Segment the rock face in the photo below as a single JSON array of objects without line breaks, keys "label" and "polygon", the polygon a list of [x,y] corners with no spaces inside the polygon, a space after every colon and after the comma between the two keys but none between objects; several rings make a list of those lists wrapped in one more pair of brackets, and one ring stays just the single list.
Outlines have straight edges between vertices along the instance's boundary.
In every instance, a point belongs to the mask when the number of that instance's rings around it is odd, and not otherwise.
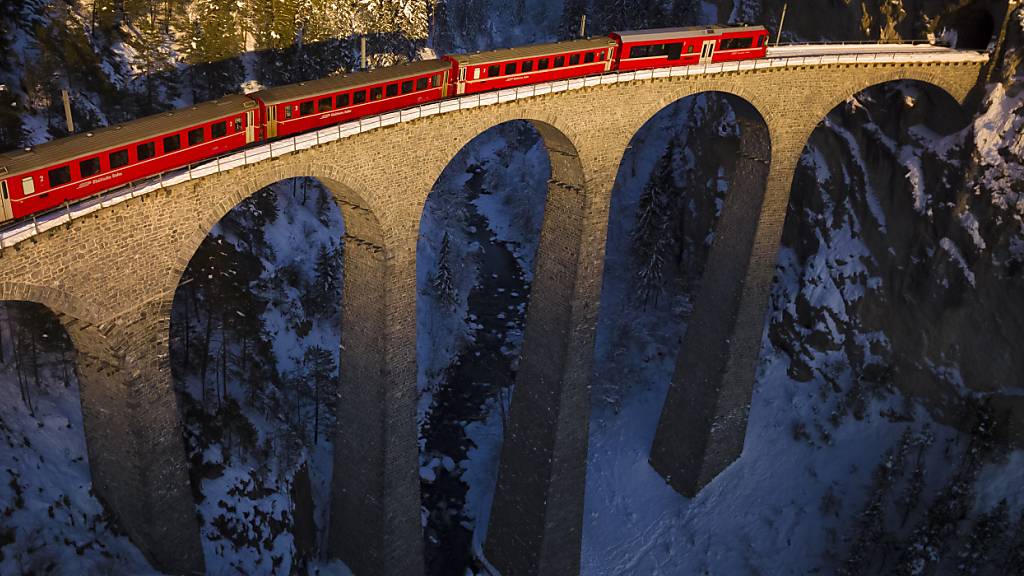
[{"label": "rock face", "polygon": [[[1018,72],[1020,27],[1013,22],[993,78],[1003,82],[990,85],[978,110],[965,110],[920,83],[894,83],[868,90],[833,111],[812,136],[797,172],[783,242],[805,267],[816,261],[826,265],[837,292],[832,300],[814,298],[820,277],[803,270],[800,295],[792,308],[770,330],[774,345],[792,352],[791,376],[809,380],[823,375],[809,360],[817,353],[842,350],[861,390],[881,390],[895,386],[924,400],[938,420],[953,423],[964,420],[963,398],[985,396],[1008,426],[1006,433],[1017,442],[1024,440],[1024,403],[1020,398],[1024,358],[1017,351],[1024,324],[1024,279],[1021,274],[1024,252],[1020,125],[1024,97]],[[823,377],[839,379],[839,370]]]}]

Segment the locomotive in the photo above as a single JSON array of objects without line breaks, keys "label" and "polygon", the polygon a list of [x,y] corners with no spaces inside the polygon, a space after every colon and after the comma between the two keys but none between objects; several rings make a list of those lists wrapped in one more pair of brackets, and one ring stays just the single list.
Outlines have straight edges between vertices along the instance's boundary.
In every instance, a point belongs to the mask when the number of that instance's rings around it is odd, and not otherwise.
[{"label": "locomotive", "polygon": [[0,222],[23,218],[155,175],[261,143],[347,121],[468,94],[610,72],[744,60],[766,56],[768,31],[762,26],[697,26],[616,32],[599,37],[455,55],[274,87],[245,95],[228,95],[221,99],[51,141],[34,147],[0,154]]}]

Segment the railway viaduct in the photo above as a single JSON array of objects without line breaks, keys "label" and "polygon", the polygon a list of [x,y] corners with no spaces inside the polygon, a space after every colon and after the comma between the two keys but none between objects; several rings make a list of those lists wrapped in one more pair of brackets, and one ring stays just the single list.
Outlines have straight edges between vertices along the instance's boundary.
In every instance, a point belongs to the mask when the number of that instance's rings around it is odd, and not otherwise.
[{"label": "railway viaduct", "polygon": [[680,492],[692,496],[741,454],[771,282],[795,168],[809,135],[830,110],[866,87],[907,78],[935,85],[962,103],[985,63],[978,57],[938,62],[895,56],[891,62],[814,63],[619,81],[434,115],[385,127],[179,183],[99,210],[0,250],[0,300],[37,302],[57,314],[74,343],[93,486],[128,534],[156,566],[173,573],[201,572],[204,565],[168,358],[170,305],[187,264],[212,227],[233,207],[261,188],[288,177],[315,176],[333,193],[345,220],[343,340],[330,548],[358,574],[411,576],[423,572],[416,425],[415,256],[419,222],[426,198],[444,167],[475,136],[504,121],[527,120],[539,131],[550,156],[551,174],[520,365],[486,548],[490,560],[506,574],[578,574],[588,433],[589,390],[611,194],[621,160],[635,133],[662,108],[683,97],[712,90],[737,96],[752,105],[764,122],[746,122],[743,151],[723,213],[651,455],[651,464]]}]

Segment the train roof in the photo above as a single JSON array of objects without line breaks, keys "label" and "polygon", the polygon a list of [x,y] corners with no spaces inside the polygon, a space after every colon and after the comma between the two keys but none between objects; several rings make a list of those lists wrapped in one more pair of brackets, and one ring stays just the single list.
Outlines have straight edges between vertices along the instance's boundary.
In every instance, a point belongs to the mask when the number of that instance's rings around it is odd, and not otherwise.
[{"label": "train roof", "polygon": [[463,66],[485,63],[497,62],[565,53],[611,47],[617,45],[608,37],[602,37],[572,40],[553,43],[537,44],[521,47],[503,49],[465,54],[447,55]]},{"label": "train roof", "polygon": [[619,36],[623,42],[639,42],[676,39],[710,35],[717,35],[730,32],[767,30],[762,26],[690,26],[686,27],[665,28],[630,31],[617,31],[612,33]]},{"label": "train roof", "polygon": [[327,77],[314,80],[270,88],[252,94],[267,104],[276,104],[311,98],[340,91],[384,83],[394,80],[401,80],[409,77],[447,71],[451,65],[442,60],[432,59],[384,67],[368,71]]},{"label": "train roof", "polygon": [[229,95],[215,101],[201,103],[191,107],[149,116],[120,124],[73,135],[44,143],[28,149],[20,149],[0,154],[0,179],[13,175],[21,174],[110,150],[226,117],[232,116],[255,107],[257,102],[243,95]]}]

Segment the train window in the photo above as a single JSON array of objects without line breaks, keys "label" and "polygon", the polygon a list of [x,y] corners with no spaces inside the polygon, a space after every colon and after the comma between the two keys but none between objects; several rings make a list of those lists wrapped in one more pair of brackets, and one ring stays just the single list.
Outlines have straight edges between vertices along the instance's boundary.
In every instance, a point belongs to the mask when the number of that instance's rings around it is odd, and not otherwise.
[{"label": "train window", "polygon": [[305,116],[313,113],[314,109],[314,101],[307,101],[300,103],[299,108],[300,115]]},{"label": "train window", "polygon": [[515,74],[517,70],[517,64],[515,63],[509,63],[505,65],[504,72],[507,75],[511,74]]},{"label": "train window", "polygon": [[3,199],[7,199],[9,198],[8,193],[8,187],[6,181],[0,181],[0,196],[1,194]]},{"label": "train window", "polygon": [[758,41],[757,45],[758,47],[762,47],[764,45],[765,37],[764,35],[758,37]]},{"label": "train window", "polygon": [[569,59],[569,65],[572,66],[578,65],[580,61],[580,55],[578,54],[572,54]]},{"label": "train window", "polygon": [[204,131],[202,127],[191,130],[187,132],[188,139],[188,145],[192,146],[203,143],[204,139]]},{"label": "train window", "polygon": [[226,121],[222,121],[211,125],[211,138],[216,139],[225,136],[227,132],[227,128]]},{"label": "train window", "polygon": [[319,112],[331,111],[332,107],[333,97],[327,97],[319,99],[317,106]]},{"label": "train window", "polygon": [[629,58],[643,58],[648,56],[648,46],[634,46],[630,48]]},{"label": "train window", "polygon": [[490,77],[497,77],[500,73],[500,66],[496,65],[492,65],[488,67],[488,71],[487,76]]},{"label": "train window", "polygon": [[424,77],[425,78],[420,78],[416,80],[416,91],[425,90],[428,86],[428,79]]},{"label": "train window", "polygon": [[594,62],[595,58],[595,56],[593,52],[586,52],[584,58],[584,62],[586,63],[590,63]]},{"label": "train window", "polygon": [[537,65],[538,70],[544,70],[548,68],[549,62],[548,58],[543,58],[539,60],[538,61],[538,67]]},{"label": "train window", "polygon": [[692,54],[694,51],[694,44],[693,46],[692,44],[687,46],[687,51],[686,49],[687,54]]},{"label": "train window", "polygon": [[180,149],[180,135],[174,135],[163,138],[163,150],[164,154]]},{"label": "train window", "polygon": [[604,61],[605,59],[605,52],[606,51],[602,50],[597,53],[598,55],[597,57],[599,61]]},{"label": "train window", "polygon": [[432,88],[438,88],[441,86],[442,82],[442,74],[437,74],[433,76],[431,80],[432,84],[431,83]]},{"label": "train window", "polygon": [[360,90],[353,93],[353,100],[354,104],[361,104],[366,102],[366,90]]},{"label": "train window", "polygon": [[564,66],[565,62],[565,57],[563,56],[558,56],[554,58],[553,68],[554,67],[556,68]]},{"label": "train window", "polygon": [[137,155],[137,159],[140,161],[148,159],[154,157],[156,153],[155,150],[155,142],[149,142],[138,145],[136,149]]},{"label": "train window", "polygon": [[396,84],[390,84],[386,86],[385,93],[386,97],[392,97],[397,95],[399,86],[396,82]]},{"label": "train window", "polygon": [[402,94],[406,94],[413,91],[413,81],[410,80],[402,82],[401,86],[401,90]]},{"label": "train window", "polygon": [[287,119],[291,119],[293,116],[293,108],[291,105],[287,105],[283,107],[284,111],[284,117],[287,121]]},{"label": "train window", "polygon": [[98,157],[92,158],[80,162],[80,173],[83,178],[92,176],[100,172],[100,161]]},{"label": "train window", "polygon": [[382,99],[383,89],[379,87],[370,89],[370,101],[376,101]]},{"label": "train window", "polygon": [[241,131],[243,126],[242,120],[240,117],[234,119],[234,130],[236,133]]},{"label": "train window", "polygon": [[681,58],[681,53],[682,45],[679,43],[675,43],[671,44],[666,44],[666,53],[667,57],[671,60],[675,60]]},{"label": "train window", "polygon": [[745,49],[750,48],[753,43],[753,39],[748,37],[746,38],[729,38],[721,40],[720,50]]},{"label": "train window", "polygon": [[32,177],[22,178],[22,195],[27,197],[35,193],[34,184]]},{"label": "train window", "polygon": [[350,98],[349,94],[343,94],[336,97],[335,107],[340,108],[348,106],[350,103]]},{"label": "train window", "polygon": [[128,149],[124,149],[111,153],[109,156],[110,168],[114,169],[122,167],[129,163]]},{"label": "train window", "polygon": [[65,166],[48,171],[49,185],[52,187],[59,186],[67,183],[71,181],[70,166]]},{"label": "train window", "polygon": [[527,72],[531,72],[533,69],[534,62],[532,61],[527,61],[522,63],[522,72],[526,73]]}]

